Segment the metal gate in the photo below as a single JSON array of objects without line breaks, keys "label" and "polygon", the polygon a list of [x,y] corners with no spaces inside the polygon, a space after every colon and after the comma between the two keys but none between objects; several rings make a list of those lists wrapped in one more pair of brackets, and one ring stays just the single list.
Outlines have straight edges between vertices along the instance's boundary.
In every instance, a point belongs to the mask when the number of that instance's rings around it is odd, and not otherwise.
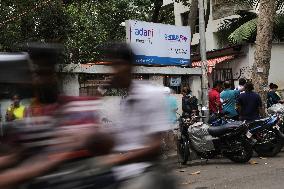
[{"label": "metal gate", "polygon": [[212,77],[213,82],[218,81],[223,81],[221,82],[227,81],[231,81],[233,84],[233,72],[231,68],[215,68],[214,70],[213,68]]}]

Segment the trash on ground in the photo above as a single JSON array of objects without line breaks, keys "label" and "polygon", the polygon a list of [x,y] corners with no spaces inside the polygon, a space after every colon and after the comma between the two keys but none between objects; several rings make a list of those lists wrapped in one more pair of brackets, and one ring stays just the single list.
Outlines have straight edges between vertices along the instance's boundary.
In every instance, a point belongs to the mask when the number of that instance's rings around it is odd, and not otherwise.
[{"label": "trash on ground", "polygon": [[250,160],[249,162],[251,165],[255,165],[259,163],[258,162],[254,160]]},{"label": "trash on ground", "polygon": [[189,174],[191,175],[197,175],[201,173],[201,171],[197,171],[195,172]]}]

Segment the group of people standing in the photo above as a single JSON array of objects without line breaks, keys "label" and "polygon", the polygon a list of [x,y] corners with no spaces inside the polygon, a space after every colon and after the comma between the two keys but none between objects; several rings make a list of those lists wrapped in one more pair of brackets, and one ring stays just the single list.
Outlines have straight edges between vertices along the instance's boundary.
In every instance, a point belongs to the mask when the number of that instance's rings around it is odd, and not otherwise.
[{"label": "group of people standing", "polygon": [[[235,120],[248,121],[252,121],[260,118],[260,110],[263,105],[260,95],[254,92],[254,85],[250,82],[246,81],[243,77],[239,81],[239,87],[233,88],[231,81],[220,82],[222,81],[216,81],[213,86],[213,87],[209,92],[209,110],[211,115],[216,114],[223,113],[228,117]],[[267,106],[270,107],[275,104],[284,102],[282,101],[280,96],[277,92],[278,86],[272,83],[269,85],[270,89],[267,96]]]}]

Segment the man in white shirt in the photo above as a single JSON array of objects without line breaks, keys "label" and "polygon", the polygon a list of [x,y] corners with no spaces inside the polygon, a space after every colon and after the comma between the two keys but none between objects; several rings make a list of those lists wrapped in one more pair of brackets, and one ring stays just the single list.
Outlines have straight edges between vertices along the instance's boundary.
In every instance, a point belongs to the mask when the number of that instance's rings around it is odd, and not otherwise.
[{"label": "man in white shirt", "polygon": [[119,187],[125,189],[135,189],[168,188],[166,187],[173,188],[173,183],[168,183],[171,179],[162,179],[164,173],[157,173],[154,162],[158,160],[161,150],[162,143],[161,140],[163,132],[170,130],[169,118],[167,114],[167,108],[163,88],[158,88],[150,85],[142,81],[132,81],[132,65],[134,61],[132,50],[125,44],[113,44],[105,51],[107,52],[106,57],[109,58],[113,69],[113,77],[111,83],[112,88],[126,89],[128,94],[121,102],[121,113],[118,120],[115,124],[114,134],[116,143],[112,154],[107,157],[102,157],[102,163],[114,166],[113,170],[120,184]]}]

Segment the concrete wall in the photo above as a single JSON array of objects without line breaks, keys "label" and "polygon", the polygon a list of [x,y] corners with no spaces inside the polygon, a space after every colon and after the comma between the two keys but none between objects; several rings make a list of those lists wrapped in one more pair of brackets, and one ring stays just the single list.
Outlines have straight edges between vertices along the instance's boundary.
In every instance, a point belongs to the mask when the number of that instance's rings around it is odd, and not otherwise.
[{"label": "concrete wall", "polygon": [[79,96],[79,89],[80,87],[78,79],[78,74],[74,74],[70,73],[72,74],[62,74],[60,77],[61,85],[61,93],[64,95],[75,96]]},{"label": "concrete wall", "polygon": [[[119,115],[118,113],[120,109],[120,105],[121,97],[104,97],[102,105],[102,116],[112,121],[117,121],[115,120],[120,119],[118,116]],[[176,98],[178,103],[178,109],[177,113],[180,114],[182,114],[182,95],[175,95]]]},{"label": "concrete wall", "polygon": [[271,68],[270,66],[269,82],[271,82],[276,83],[279,87],[280,90],[284,90],[284,79],[283,75],[284,73],[284,44],[274,44],[273,47],[272,51]]}]

